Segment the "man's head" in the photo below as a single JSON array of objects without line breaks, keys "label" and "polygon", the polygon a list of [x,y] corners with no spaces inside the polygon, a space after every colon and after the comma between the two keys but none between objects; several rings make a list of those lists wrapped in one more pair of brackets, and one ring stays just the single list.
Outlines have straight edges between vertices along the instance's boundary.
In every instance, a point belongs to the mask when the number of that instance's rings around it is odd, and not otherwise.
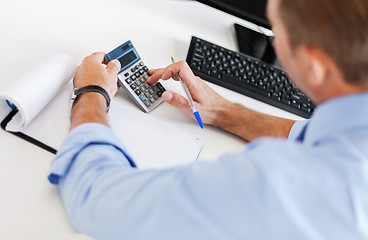
[{"label": "man's head", "polygon": [[[276,46],[279,56],[296,84],[314,100],[318,103],[332,97],[344,94],[342,90],[352,88],[346,93],[353,92],[358,89],[368,89],[368,0],[269,0],[268,13],[276,38]],[[315,95],[320,95],[320,88],[329,84],[342,89],[334,89],[338,92],[324,98]],[[336,81],[338,77],[342,80],[341,86]]]}]

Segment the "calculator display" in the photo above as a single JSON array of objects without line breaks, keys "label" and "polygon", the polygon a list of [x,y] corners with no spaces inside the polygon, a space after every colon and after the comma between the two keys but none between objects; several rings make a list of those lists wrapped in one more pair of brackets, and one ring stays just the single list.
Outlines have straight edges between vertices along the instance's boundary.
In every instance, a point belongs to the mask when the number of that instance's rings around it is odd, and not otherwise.
[{"label": "calculator display", "polygon": [[123,67],[129,64],[136,59],[137,59],[137,57],[134,52],[135,51],[130,51],[130,52],[126,54],[117,60],[121,61],[120,62],[122,67]]}]

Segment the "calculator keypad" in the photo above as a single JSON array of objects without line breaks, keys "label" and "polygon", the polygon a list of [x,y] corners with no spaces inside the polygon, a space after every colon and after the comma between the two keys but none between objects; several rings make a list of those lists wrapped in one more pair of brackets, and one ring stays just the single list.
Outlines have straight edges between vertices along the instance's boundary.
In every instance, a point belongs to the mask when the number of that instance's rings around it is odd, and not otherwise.
[{"label": "calculator keypad", "polygon": [[[131,95],[136,97],[134,99],[141,107],[141,108],[147,112],[151,110],[163,101],[161,97],[164,91],[166,91],[164,87],[158,82],[152,86],[145,81],[149,78],[148,69],[143,62],[139,62],[125,71],[119,74],[119,79],[126,89],[130,89],[135,93]],[[147,109],[143,108],[144,105]]]}]

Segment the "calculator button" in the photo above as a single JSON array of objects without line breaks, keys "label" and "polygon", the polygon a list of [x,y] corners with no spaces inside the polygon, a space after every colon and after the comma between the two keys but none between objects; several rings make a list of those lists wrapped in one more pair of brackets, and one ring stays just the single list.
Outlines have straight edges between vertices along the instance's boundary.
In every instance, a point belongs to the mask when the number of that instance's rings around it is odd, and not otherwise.
[{"label": "calculator button", "polygon": [[138,89],[136,90],[135,91],[135,92],[138,96],[141,95],[142,92]]},{"label": "calculator button", "polygon": [[154,94],[154,91],[151,89],[150,89],[147,91],[151,94]]},{"label": "calculator button", "polygon": [[152,97],[148,99],[151,101],[149,102],[154,103],[155,101],[156,100]]},{"label": "calculator button", "polygon": [[134,75],[132,75],[131,78],[131,80],[135,81],[136,80],[136,76]]},{"label": "calculator button", "polygon": [[138,79],[141,75],[139,72],[136,72],[135,75]]},{"label": "calculator button", "polygon": [[149,107],[151,105],[149,101],[146,101],[144,102],[147,107]]},{"label": "calculator button", "polygon": [[129,78],[128,78],[125,80],[127,84],[131,84],[132,82],[133,81]]},{"label": "calculator button", "polygon": [[140,68],[139,72],[142,76],[145,72],[141,69]]},{"label": "calculator button", "polygon": [[146,99],[147,99],[145,95],[142,95],[138,98],[140,98],[143,103]]},{"label": "calculator button", "polygon": [[153,97],[156,101],[160,98],[155,94],[154,93]]},{"label": "calculator button", "polygon": [[146,83],[143,83],[143,86],[148,89],[149,87],[150,86]]},{"label": "calculator button", "polygon": [[146,81],[146,78],[145,80],[143,76],[141,79],[140,77],[140,82],[143,83],[147,82]]},{"label": "calculator button", "polygon": [[136,84],[132,83],[134,84],[132,84],[129,86],[133,89],[131,90],[135,90],[137,88]]},{"label": "calculator button", "polygon": [[135,68],[133,68],[135,67],[131,68],[131,72],[134,73],[135,72]]},{"label": "calculator button", "polygon": [[148,70],[149,69],[145,66],[144,65],[143,69],[146,73]]},{"label": "calculator button", "polygon": [[129,76],[129,73],[125,73],[124,76],[127,77]]},{"label": "calculator button", "polygon": [[164,87],[158,82],[156,85],[157,85],[159,89],[163,92],[166,91]]},{"label": "calculator button", "polygon": [[142,62],[140,62],[140,66],[143,66],[145,64]]},{"label": "calculator button", "polygon": [[141,80],[137,80],[136,79],[135,83],[138,87],[139,86],[143,84],[139,81]]},{"label": "calculator button", "polygon": [[147,98],[151,97],[151,94],[149,92],[145,92],[144,94]]},{"label": "calculator button", "polygon": [[162,92],[160,91],[158,91],[157,94],[160,98],[162,94]]},{"label": "calculator button", "polygon": [[138,70],[140,68],[138,64],[136,67],[135,65],[135,70]]},{"label": "calculator button", "polygon": [[144,77],[143,78],[146,80],[150,77],[148,76],[150,75],[146,74],[142,76]]},{"label": "calculator button", "polygon": [[160,91],[159,90],[159,88],[155,85],[151,88],[156,92]]},{"label": "calculator button", "polygon": [[138,88],[142,91],[146,90],[144,89],[146,88],[142,85]]}]

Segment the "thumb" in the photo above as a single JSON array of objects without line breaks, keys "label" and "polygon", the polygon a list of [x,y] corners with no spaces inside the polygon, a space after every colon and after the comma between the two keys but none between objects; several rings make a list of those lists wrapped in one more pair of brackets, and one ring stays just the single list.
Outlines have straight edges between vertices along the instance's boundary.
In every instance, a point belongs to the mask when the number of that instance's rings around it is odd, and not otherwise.
[{"label": "thumb", "polygon": [[190,112],[190,105],[187,99],[177,93],[169,91],[165,91],[162,96],[163,100],[167,103],[175,107],[185,111],[188,112]]},{"label": "thumb", "polygon": [[110,61],[107,65],[106,68],[109,72],[115,75],[117,75],[121,68],[121,65],[119,61],[115,59],[115,60]]}]

